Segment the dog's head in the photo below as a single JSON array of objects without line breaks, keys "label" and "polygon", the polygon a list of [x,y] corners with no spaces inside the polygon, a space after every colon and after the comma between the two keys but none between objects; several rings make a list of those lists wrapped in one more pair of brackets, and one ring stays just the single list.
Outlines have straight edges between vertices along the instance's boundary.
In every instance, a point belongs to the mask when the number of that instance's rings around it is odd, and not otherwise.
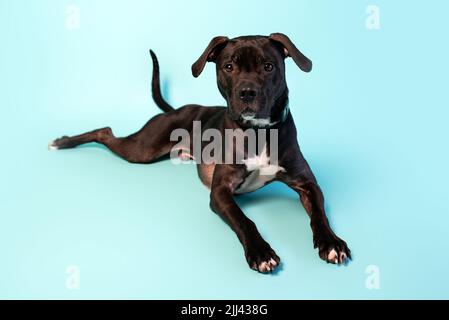
[{"label": "dog's head", "polygon": [[275,33],[268,36],[248,36],[231,39],[222,36],[213,38],[201,56],[192,66],[192,75],[197,78],[201,73],[206,63],[210,61],[216,63],[217,81],[219,90],[227,102],[230,116],[243,125],[260,126],[266,126],[279,121],[286,116],[285,112],[288,101],[288,91],[285,78],[285,68],[284,59],[291,56],[299,68],[305,72],[311,71],[312,62],[300,52],[286,35],[279,33]]}]

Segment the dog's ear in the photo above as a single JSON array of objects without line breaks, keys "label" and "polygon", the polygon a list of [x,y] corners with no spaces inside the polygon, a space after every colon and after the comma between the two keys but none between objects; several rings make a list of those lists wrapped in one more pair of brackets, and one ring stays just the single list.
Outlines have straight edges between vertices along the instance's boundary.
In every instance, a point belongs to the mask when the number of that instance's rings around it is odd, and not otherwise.
[{"label": "dog's ear", "polygon": [[199,58],[192,66],[192,73],[194,77],[198,77],[204,69],[206,62],[211,61],[215,61],[218,55],[220,50],[224,48],[230,38],[223,36],[219,36],[212,39],[207,47],[203,53]]},{"label": "dog's ear", "polygon": [[268,38],[282,45],[284,51],[285,57],[292,57],[294,61],[302,71],[306,72],[310,72],[312,69],[312,61],[302,54],[292,42],[285,34],[279,33],[273,33]]}]

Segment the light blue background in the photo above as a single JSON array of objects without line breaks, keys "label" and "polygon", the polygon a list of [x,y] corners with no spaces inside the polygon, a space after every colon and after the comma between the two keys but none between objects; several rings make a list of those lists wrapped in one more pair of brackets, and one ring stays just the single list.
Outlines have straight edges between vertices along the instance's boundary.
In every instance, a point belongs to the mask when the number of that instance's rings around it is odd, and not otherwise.
[{"label": "light blue background", "polygon": [[[246,298],[252,299],[335,298],[449,298],[449,271],[448,136],[448,65],[447,16],[449,5],[446,1],[284,1],[281,5],[272,1],[24,1],[0,0],[0,106],[1,110],[0,207],[0,298]],[[262,275],[248,269],[240,243],[230,229],[209,208],[209,194],[197,178],[194,166],[175,166],[168,161],[147,165],[131,165],[96,145],[58,152],[47,151],[47,142],[64,134],[74,134],[109,125],[117,136],[133,133],[158,111],[149,94],[151,65],[147,49],[154,48],[160,60],[165,96],[175,106],[193,102],[208,105],[223,103],[215,84],[213,65],[208,65],[201,77],[194,80],[189,69],[213,35],[266,34],[284,31],[314,63],[314,70],[309,75],[299,71],[291,60],[286,63],[292,112],[298,126],[300,144],[325,193],[329,218],[336,232],[349,243],[355,259],[346,268],[324,264],[313,249],[309,221],[295,194],[282,184],[273,184],[238,201],[283,260],[283,269],[275,275]],[[365,27],[366,5],[378,5],[381,11],[381,30],[369,30]],[[66,9],[72,3],[81,9],[80,30],[66,29]],[[81,289],[66,289],[66,267],[74,265],[81,269]],[[380,268],[380,290],[368,290],[365,284],[369,264]]]}]

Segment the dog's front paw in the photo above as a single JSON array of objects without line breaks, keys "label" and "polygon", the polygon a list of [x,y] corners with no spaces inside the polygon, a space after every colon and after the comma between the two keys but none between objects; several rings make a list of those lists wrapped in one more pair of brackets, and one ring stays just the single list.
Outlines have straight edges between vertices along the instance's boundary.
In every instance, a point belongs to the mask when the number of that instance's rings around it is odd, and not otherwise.
[{"label": "dog's front paw", "polygon": [[350,250],[347,245],[346,242],[334,235],[329,234],[327,235],[318,235],[314,237],[314,248],[318,248],[320,258],[329,263],[336,264],[346,264],[351,258]]},{"label": "dog's front paw", "polygon": [[275,252],[270,246],[269,244],[262,240],[251,244],[245,247],[245,255],[248,263],[251,269],[255,270],[262,273],[266,273],[273,272],[280,264],[280,259]]}]

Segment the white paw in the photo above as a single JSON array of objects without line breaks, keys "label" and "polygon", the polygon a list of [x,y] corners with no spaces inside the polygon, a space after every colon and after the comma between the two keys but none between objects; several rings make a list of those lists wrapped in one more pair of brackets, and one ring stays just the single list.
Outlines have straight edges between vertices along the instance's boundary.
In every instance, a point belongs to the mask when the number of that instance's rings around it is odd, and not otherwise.
[{"label": "white paw", "polygon": [[347,259],[347,257],[346,253],[342,251],[338,252],[334,249],[333,249],[328,253],[327,258],[327,260],[328,262],[336,264],[340,264],[344,263]]},{"label": "white paw", "polygon": [[55,140],[51,141],[48,145],[48,149],[51,150],[57,150],[60,148],[55,144]]},{"label": "white paw", "polygon": [[269,261],[264,261],[259,264],[257,268],[259,272],[264,273],[270,272],[275,270],[278,265],[278,264],[275,260],[271,258]]}]

